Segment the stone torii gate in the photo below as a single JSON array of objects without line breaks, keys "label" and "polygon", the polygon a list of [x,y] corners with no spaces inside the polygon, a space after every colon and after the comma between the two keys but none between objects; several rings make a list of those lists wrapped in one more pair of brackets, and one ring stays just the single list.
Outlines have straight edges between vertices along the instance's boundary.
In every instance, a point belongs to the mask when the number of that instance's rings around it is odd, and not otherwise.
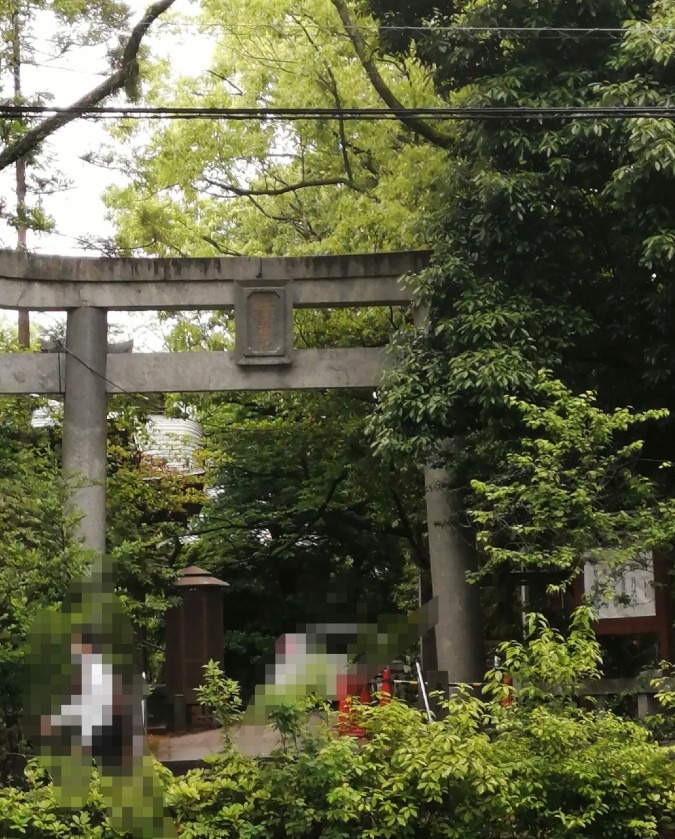
[{"label": "stone torii gate", "polygon": [[[86,547],[102,555],[106,549],[106,441],[107,393],[139,393],[350,388],[377,388],[386,363],[385,348],[296,349],[293,344],[293,308],[332,308],[410,304],[411,293],[401,279],[422,269],[428,262],[427,251],[356,255],[272,258],[239,257],[180,259],[59,257],[0,250],[0,309],[67,310],[66,344],[41,353],[0,353],[0,393],[7,395],[34,394],[64,396],[62,462],[65,478],[71,481],[70,504],[80,512],[79,536]],[[466,582],[467,552],[453,520],[452,501],[442,485],[444,471],[426,468],[426,495],[433,594],[439,596],[439,620],[436,633],[438,666],[454,682],[476,682],[482,677],[482,648],[472,619],[477,591]],[[128,353],[107,343],[107,311],[202,310],[234,309],[235,347],[233,352]]]}]

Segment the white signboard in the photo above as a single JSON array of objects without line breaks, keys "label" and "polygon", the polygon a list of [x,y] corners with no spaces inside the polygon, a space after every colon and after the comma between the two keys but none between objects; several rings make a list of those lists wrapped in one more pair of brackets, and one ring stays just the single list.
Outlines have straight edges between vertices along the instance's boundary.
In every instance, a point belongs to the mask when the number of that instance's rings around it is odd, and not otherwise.
[{"label": "white signboard", "polygon": [[620,574],[617,570],[610,571],[606,564],[586,562],[584,569],[584,590],[595,609],[599,620],[618,618],[653,617],[656,613],[653,559],[651,552],[641,555],[635,562],[626,566]]}]

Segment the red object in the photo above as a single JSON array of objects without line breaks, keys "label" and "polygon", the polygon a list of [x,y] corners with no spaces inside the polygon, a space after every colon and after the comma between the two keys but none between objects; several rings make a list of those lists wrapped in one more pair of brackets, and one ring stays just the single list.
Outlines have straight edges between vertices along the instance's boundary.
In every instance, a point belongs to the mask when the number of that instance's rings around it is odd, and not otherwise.
[{"label": "red object", "polygon": [[379,703],[380,705],[384,705],[390,702],[393,695],[393,680],[390,668],[385,668],[382,673],[382,682]]},{"label": "red object", "polygon": [[338,715],[338,722],[337,727],[340,734],[358,738],[364,738],[367,732],[361,727],[354,722],[354,716],[352,708],[354,702],[355,696],[349,696],[339,700]]},{"label": "red object", "polygon": [[[513,695],[511,691],[500,701],[501,706],[507,707],[511,706],[513,701]],[[510,675],[505,673],[503,676],[503,684],[508,685],[512,685],[512,679]]]},{"label": "red object", "polygon": [[338,716],[337,729],[340,734],[363,739],[366,735],[366,730],[355,724],[352,706],[356,698],[362,704],[370,704],[371,698],[368,686],[360,686],[354,683],[353,677],[345,676],[338,679],[337,689],[338,701]]}]

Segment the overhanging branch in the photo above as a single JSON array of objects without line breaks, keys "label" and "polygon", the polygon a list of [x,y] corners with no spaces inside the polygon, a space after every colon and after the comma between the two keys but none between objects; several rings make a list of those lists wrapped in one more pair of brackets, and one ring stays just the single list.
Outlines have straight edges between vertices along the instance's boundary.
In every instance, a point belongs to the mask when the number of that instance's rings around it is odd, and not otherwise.
[{"label": "overhanging branch", "polygon": [[351,180],[344,177],[339,177],[316,180],[305,180],[292,184],[288,184],[278,187],[247,188],[215,179],[204,177],[204,181],[208,184],[238,196],[247,197],[278,196],[308,188],[315,188],[336,185],[343,185],[360,191]]},{"label": "overhanging branch", "polygon": [[[354,50],[374,89],[388,107],[395,111],[405,110],[406,106],[400,101],[386,83],[373,60],[369,57],[367,46],[358,28],[353,22],[345,0],[331,0],[337,11],[346,33],[351,40]],[[415,133],[428,140],[435,145],[444,148],[450,147],[451,139],[448,135],[438,131],[432,126],[418,118],[410,116],[399,116],[399,121]]]},{"label": "overhanging branch", "polygon": [[143,37],[153,22],[173,4],[176,0],[159,0],[147,8],[141,21],[134,27],[124,50],[119,69],[97,86],[71,105],[69,109],[49,117],[28,131],[15,142],[6,147],[0,154],[0,171],[15,163],[30,153],[48,137],[78,117],[78,113],[81,109],[92,108],[111,95],[123,89],[135,78],[137,71],[137,58]]}]

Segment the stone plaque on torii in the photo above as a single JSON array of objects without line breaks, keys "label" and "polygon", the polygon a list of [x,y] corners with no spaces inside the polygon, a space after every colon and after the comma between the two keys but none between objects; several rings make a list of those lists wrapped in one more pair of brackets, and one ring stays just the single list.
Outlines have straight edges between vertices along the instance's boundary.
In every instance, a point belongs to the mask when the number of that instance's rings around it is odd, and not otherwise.
[{"label": "stone plaque on torii", "polygon": [[[64,395],[62,459],[65,478],[71,480],[70,503],[81,515],[78,528],[84,546],[103,556],[106,549],[105,505],[107,393],[209,392],[251,390],[377,388],[386,363],[386,348],[295,349],[293,345],[293,309],[409,305],[412,296],[402,279],[425,268],[430,255],[425,251],[306,257],[240,257],[179,259],[62,257],[0,251],[0,308],[67,312],[66,344],[41,353],[0,353],[0,394]],[[476,671],[467,672],[465,652],[480,643],[471,626],[468,604],[479,595],[466,579],[465,551],[453,521],[453,511],[438,469],[425,470],[431,573],[434,594],[441,593],[437,635],[439,664],[454,682],[476,682]],[[131,353],[107,344],[107,311],[174,310],[235,310],[235,347],[233,352],[195,352]]]}]

